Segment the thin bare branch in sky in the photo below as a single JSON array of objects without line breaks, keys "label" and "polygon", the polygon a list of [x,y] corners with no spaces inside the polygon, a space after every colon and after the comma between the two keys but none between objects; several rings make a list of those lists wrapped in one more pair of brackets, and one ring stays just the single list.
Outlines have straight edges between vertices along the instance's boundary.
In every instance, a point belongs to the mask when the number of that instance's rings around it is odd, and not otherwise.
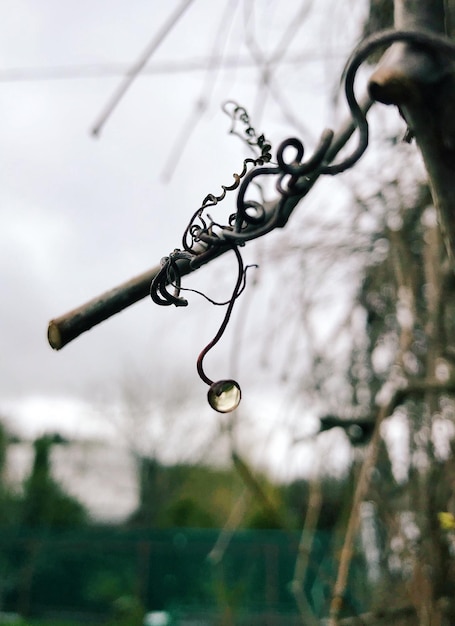
[{"label": "thin bare branch in sky", "polygon": [[275,81],[274,72],[282,61],[292,42],[298,33],[306,18],[312,6],[312,0],[304,0],[297,12],[290,20],[277,45],[270,55],[266,56],[259,45],[254,32],[254,22],[253,3],[251,0],[244,5],[245,42],[260,71],[261,76],[256,96],[256,105],[254,109],[255,119],[261,120],[261,114],[264,109],[268,93],[272,95],[288,122],[296,126],[301,134],[307,134],[306,130],[293,114],[282,95],[281,90],[274,85]]},{"label": "thin bare branch in sky", "polygon": [[205,112],[207,108],[207,103],[203,100],[197,100],[184,123],[175,139],[161,174],[161,178],[163,182],[168,183],[171,181],[174,172],[185,148],[202,116]]},{"label": "thin bare branch in sky", "polygon": [[[0,83],[71,80],[76,80],[90,78],[99,78],[120,77],[128,74],[129,65],[121,63],[98,63],[91,64],[36,66],[17,66],[0,68]],[[207,60],[205,56],[201,57],[187,58],[181,61],[165,60],[149,64],[141,69],[141,76],[203,72],[207,72]],[[280,61],[280,66],[297,66],[303,63],[319,63],[322,59],[326,62],[338,62],[344,51],[335,49],[329,53],[308,49],[295,53]],[[219,66],[224,70],[235,71],[239,69],[248,69],[253,68],[258,64],[249,56],[242,56],[238,54],[220,55],[212,59],[212,68]],[[273,66],[276,61],[270,61]]]},{"label": "thin bare branch in sky", "polygon": [[236,7],[238,0],[228,0],[219,23],[219,26],[215,35],[211,53],[208,60],[205,77],[199,98],[197,99],[174,144],[170,151],[170,153],[162,172],[162,178],[165,183],[170,181],[186,146],[198,124],[208,107],[211,95],[213,91],[216,79],[216,73],[224,64],[224,50],[235,13]]},{"label": "thin bare branch in sky", "polygon": [[276,64],[281,62],[295,36],[297,35],[307,16],[313,4],[313,0],[304,0],[300,8],[294,17],[292,17],[277,46],[268,61]]},{"label": "thin bare branch in sky", "polygon": [[109,102],[92,129],[92,135],[99,136],[101,130],[125,93],[159,46],[164,40],[193,1],[194,0],[184,0],[169,17],[158,32],[154,36],[152,40],[138,60],[131,68],[123,81]]},{"label": "thin bare branch in sky", "polygon": [[[297,129],[300,135],[305,137],[314,139],[314,135],[308,127],[302,123],[299,117],[294,114],[287,102],[287,99],[284,94],[284,90],[279,86],[276,77],[274,77],[266,83],[263,83],[266,91],[267,91],[279,107],[284,119],[296,129]],[[262,101],[265,102],[265,93]],[[271,74],[269,74],[269,79],[271,78]]]}]

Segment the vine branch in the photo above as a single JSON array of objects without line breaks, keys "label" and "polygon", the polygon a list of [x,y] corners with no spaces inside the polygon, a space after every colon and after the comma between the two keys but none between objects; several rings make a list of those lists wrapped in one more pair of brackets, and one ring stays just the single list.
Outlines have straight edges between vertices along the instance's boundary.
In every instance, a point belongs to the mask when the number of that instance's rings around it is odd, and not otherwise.
[{"label": "vine branch", "polygon": [[[48,327],[48,340],[51,347],[55,350],[59,350],[85,332],[139,301],[149,296],[151,283],[161,270],[161,265],[156,265],[147,271],[107,291],[63,315],[50,320]],[[356,128],[355,124],[350,117],[335,135],[326,156],[327,163],[333,161],[352,136]],[[198,254],[198,266],[191,266],[188,260],[182,259],[177,261],[180,276],[187,275],[217,257],[232,249],[230,244],[220,245],[208,258]],[[282,209],[282,222],[275,227],[284,227],[301,198],[297,196],[291,196],[284,201]],[[372,103],[370,97],[365,97],[360,103],[360,107],[365,116]],[[265,211],[271,216],[275,210],[277,205],[280,200],[265,203]],[[306,181],[307,193],[319,178],[319,174]],[[207,245],[200,244],[200,252],[207,251]]]}]

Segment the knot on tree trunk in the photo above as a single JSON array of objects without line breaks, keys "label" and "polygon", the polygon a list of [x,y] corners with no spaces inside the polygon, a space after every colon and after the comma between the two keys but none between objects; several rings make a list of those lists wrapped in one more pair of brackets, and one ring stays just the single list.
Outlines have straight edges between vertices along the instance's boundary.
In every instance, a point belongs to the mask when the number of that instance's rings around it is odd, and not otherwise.
[{"label": "knot on tree trunk", "polygon": [[397,37],[403,37],[398,41],[394,42],[384,55],[379,65],[369,79],[368,88],[370,96],[373,100],[389,105],[396,105],[408,125],[408,137],[414,137],[421,152],[427,170],[434,203],[437,209],[449,257],[455,259],[455,117],[453,113],[455,106],[455,47],[450,40],[439,33],[432,33],[426,30],[411,32],[397,32]]},{"label": "knot on tree trunk", "polygon": [[385,54],[382,62],[370,78],[368,84],[368,89],[371,99],[389,105],[403,106],[403,105],[422,102],[435,88],[446,80],[448,75],[453,72],[452,64],[446,58],[442,58],[438,55],[431,55],[426,51],[419,50],[408,44],[397,43]]}]

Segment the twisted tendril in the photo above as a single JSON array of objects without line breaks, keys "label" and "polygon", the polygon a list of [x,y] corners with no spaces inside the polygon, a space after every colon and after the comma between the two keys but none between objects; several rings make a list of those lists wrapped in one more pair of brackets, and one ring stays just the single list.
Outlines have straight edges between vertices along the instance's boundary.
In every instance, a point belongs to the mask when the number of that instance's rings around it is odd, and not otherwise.
[{"label": "twisted tendril", "polygon": [[[232,101],[226,102],[222,109],[231,119],[230,133],[239,137],[255,152],[255,157],[244,158],[242,172],[233,174],[234,182],[230,185],[221,185],[221,194],[208,194],[190,219],[182,238],[182,250],[177,249],[163,260],[161,270],[151,284],[151,296],[154,302],[161,305],[187,306],[187,300],[180,295],[182,268],[186,265],[193,269],[217,255],[223,247],[234,251],[238,265],[238,277],[231,297],[227,304],[227,309],[220,327],[214,338],[201,352],[197,361],[197,370],[200,377],[209,387],[208,401],[215,410],[225,412],[233,410],[240,403],[241,393],[238,383],[232,380],[212,381],[206,374],[204,368],[204,357],[220,340],[229,322],[235,302],[245,287],[246,275],[239,247],[247,241],[263,235],[275,228],[285,224],[289,215],[285,200],[292,197],[303,198],[319,175],[336,175],[352,167],[360,158],[368,146],[369,132],[366,114],[357,101],[354,88],[356,74],[360,66],[375,49],[400,41],[419,45],[431,51],[454,56],[455,46],[448,38],[424,31],[402,31],[388,30],[376,34],[363,41],[354,51],[347,63],[343,74],[345,95],[359,137],[357,145],[349,156],[337,163],[330,163],[338,149],[332,150],[334,134],[330,129],[325,129],[312,156],[304,161],[304,145],[298,138],[288,138],[278,147],[275,165],[271,165],[271,145],[262,134],[258,135],[252,125],[246,109]],[[246,197],[251,184],[257,184],[257,177],[264,176],[277,176],[276,188],[280,196],[280,200],[269,206]],[[228,217],[228,223],[224,225],[214,221],[205,211],[225,199],[227,193],[239,189],[237,196],[236,212]]]}]

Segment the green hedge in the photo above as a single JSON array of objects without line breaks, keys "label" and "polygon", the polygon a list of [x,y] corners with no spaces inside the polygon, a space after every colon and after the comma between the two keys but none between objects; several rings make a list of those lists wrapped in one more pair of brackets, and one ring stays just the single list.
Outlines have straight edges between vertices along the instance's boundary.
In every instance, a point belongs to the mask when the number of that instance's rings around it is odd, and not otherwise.
[{"label": "green hedge", "polygon": [[[117,614],[122,604],[135,603],[137,611],[166,610],[175,612],[201,609],[222,610],[225,606],[238,613],[263,611],[289,613],[296,611],[289,584],[292,579],[300,537],[298,533],[278,531],[242,531],[234,533],[220,562],[216,565],[208,558],[219,536],[219,531],[190,529],[133,531],[107,527],[68,532],[0,531],[0,569],[6,582],[3,586],[3,609],[31,616],[72,613],[119,618]],[[332,544],[333,537],[321,532],[316,538],[305,582],[305,590],[319,616],[325,614],[337,564],[332,557],[336,549]],[[348,602],[354,612],[364,610],[366,594],[362,562],[359,558],[354,564]]]}]

